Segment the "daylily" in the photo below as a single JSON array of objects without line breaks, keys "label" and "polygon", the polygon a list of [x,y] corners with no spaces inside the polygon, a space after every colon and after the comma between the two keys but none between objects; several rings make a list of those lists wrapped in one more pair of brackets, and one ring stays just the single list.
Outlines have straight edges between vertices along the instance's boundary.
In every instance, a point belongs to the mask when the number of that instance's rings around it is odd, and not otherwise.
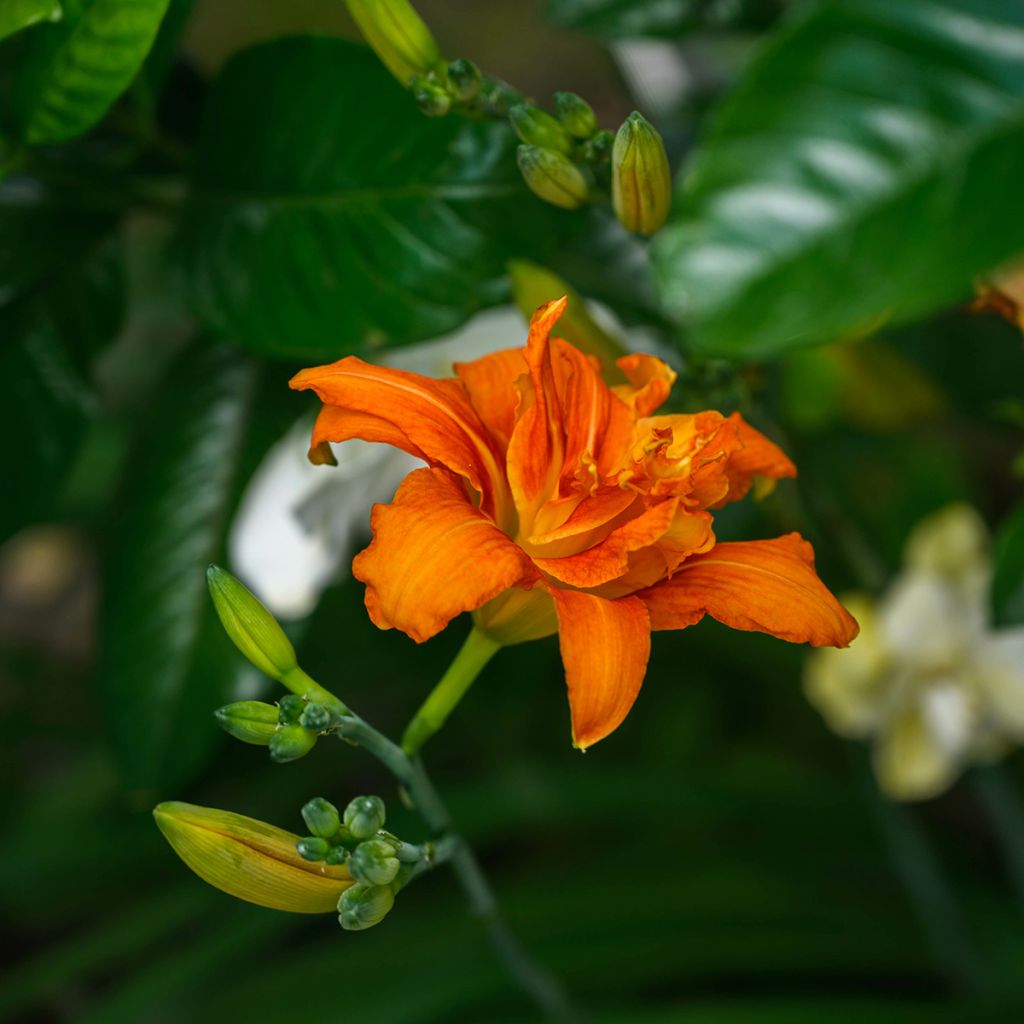
[{"label": "daylily", "polygon": [[675,374],[663,361],[637,353],[616,360],[627,384],[610,387],[602,380],[599,363],[549,332],[567,305],[562,298],[539,307],[531,321],[527,345],[454,366],[456,377],[437,380],[367,363],[353,356],[297,374],[290,386],[314,390],[324,404],[313,430],[311,456],[316,461],[327,443],[356,438],[393,445],[428,463],[406,476],[390,505],[375,505],[370,519],[375,540],[353,561],[353,572],[366,586],[365,602],[371,618],[381,628],[398,628],[420,643],[437,634],[459,613],[471,611],[478,630],[500,645],[560,634],[575,745],[584,749],[611,733],[628,714],[645,676],[652,630],[686,628],[707,614],[736,629],[764,631],[790,641],[844,647],[857,633],[857,624],[815,575],[812,547],[795,533],[767,541],[716,543],[711,510],[743,497],[758,478],[771,481],[795,475],[795,467],[780,449],[736,414],[652,415],[668,396]]}]

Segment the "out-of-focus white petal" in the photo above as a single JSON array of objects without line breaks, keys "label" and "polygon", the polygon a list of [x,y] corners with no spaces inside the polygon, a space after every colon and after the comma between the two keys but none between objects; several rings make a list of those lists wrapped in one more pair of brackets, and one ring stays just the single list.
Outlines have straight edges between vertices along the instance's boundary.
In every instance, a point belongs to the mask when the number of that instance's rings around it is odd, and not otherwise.
[{"label": "out-of-focus white petal", "polygon": [[[338,466],[313,466],[306,459],[312,422],[304,418],[270,451],[254,475],[244,495],[229,536],[230,567],[280,619],[298,619],[312,612],[324,588],[345,569],[358,543],[368,534],[370,505],[390,499],[402,478],[420,462],[387,446],[354,441],[332,446]],[[471,360],[495,350],[524,344],[524,321],[514,306],[481,312],[456,333],[435,341],[390,352],[381,362],[434,377],[451,375],[454,361]]]},{"label": "out-of-focus white petal", "polygon": [[990,634],[975,652],[974,670],[976,683],[984,697],[989,703],[992,715],[1003,729],[1018,739],[1024,739],[1024,627]]},{"label": "out-of-focus white petal", "polygon": [[960,765],[933,733],[922,706],[916,702],[909,702],[886,722],[876,741],[873,758],[876,775],[883,791],[891,797],[901,800],[918,800],[930,798],[944,791],[954,780],[960,769]]},{"label": "out-of-focus white petal", "polygon": [[976,584],[979,578],[987,578],[989,571],[989,537],[985,524],[975,509],[965,504],[953,504],[926,518],[916,525],[909,538],[904,553],[905,564],[912,569],[943,576],[951,580]]}]

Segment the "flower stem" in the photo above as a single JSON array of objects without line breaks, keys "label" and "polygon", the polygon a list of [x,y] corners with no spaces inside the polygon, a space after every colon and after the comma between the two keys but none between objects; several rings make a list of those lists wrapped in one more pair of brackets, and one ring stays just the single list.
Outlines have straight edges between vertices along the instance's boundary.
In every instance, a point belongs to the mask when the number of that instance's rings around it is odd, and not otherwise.
[{"label": "flower stem", "polygon": [[406,727],[402,739],[402,748],[406,754],[415,755],[428,739],[441,728],[452,711],[468,690],[486,664],[500,648],[499,644],[474,627],[446,672]]},{"label": "flower stem", "polygon": [[1015,790],[1012,780],[1002,765],[981,765],[974,769],[972,775],[976,794],[988,817],[991,829],[998,842],[1018,900],[1024,908],[1024,814],[1019,796]]}]

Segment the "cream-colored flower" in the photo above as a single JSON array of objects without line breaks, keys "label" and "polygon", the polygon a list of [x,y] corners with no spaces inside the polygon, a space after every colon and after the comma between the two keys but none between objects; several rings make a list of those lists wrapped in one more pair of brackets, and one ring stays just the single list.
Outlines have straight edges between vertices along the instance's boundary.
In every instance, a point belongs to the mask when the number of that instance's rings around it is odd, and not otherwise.
[{"label": "cream-colored flower", "polygon": [[926,799],[946,790],[971,762],[995,758],[1012,745],[1024,741],[1024,628],[993,630],[988,619],[988,594],[992,571],[987,531],[977,512],[967,505],[954,505],[917,524],[906,545],[903,569],[879,602],[858,594],[843,600],[861,624],[861,633],[848,649],[820,649],[808,657],[805,684],[807,696],[839,735],[874,741],[874,769],[884,792],[897,799]]}]

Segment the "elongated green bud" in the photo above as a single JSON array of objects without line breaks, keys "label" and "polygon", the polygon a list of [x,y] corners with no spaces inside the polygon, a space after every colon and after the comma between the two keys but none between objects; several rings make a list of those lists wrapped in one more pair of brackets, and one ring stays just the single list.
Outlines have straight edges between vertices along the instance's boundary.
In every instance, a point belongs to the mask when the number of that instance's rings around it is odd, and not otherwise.
[{"label": "elongated green bud", "polygon": [[386,885],[393,881],[397,874],[401,865],[395,854],[395,847],[384,839],[372,839],[360,844],[352,853],[348,863],[350,873],[356,881],[368,885]]},{"label": "elongated green bud", "polygon": [[268,746],[271,759],[277,763],[286,763],[303,757],[315,746],[317,738],[316,734],[305,729],[298,724],[283,726],[277,730],[270,740]]},{"label": "elongated green bud", "polygon": [[221,727],[232,736],[244,742],[257,745],[267,745],[277,729],[279,712],[276,706],[256,701],[240,701],[225,706],[214,712],[214,716]]},{"label": "elongated green bud", "polygon": [[622,225],[632,232],[650,235],[659,229],[666,219],[671,201],[671,178],[666,152],[660,135],[642,115],[634,111],[621,126],[615,139],[612,154],[612,196],[615,212]]},{"label": "elongated green bud", "polygon": [[353,931],[365,930],[381,922],[394,906],[394,894],[390,886],[370,886],[355,884],[343,892],[338,902],[339,922],[343,929]]},{"label": "elongated green bud", "polygon": [[296,844],[296,850],[304,860],[315,862],[324,861],[331,847],[325,838],[315,836],[300,838]]},{"label": "elongated green bud", "polygon": [[274,617],[256,597],[234,576],[219,566],[211,565],[207,571],[207,581],[215,607],[224,629],[237,648],[250,663],[269,676],[280,681],[288,673],[298,666],[293,646]]},{"label": "elongated green bud", "polygon": [[480,93],[482,86],[482,77],[480,71],[473,62],[465,58],[460,58],[449,63],[447,70],[447,78],[450,90],[459,100],[468,101],[475,99]]},{"label": "elongated green bud", "polygon": [[563,126],[549,114],[537,107],[521,103],[512,107],[509,112],[510,123],[523,143],[560,153],[567,156],[572,152],[572,138]]},{"label": "elongated green bud", "polygon": [[567,209],[573,209],[584,203],[588,196],[587,182],[581,171],[563,155],[538,146],[520,145],[517,151],[517,163],[527,185],[540,198],[554,205]]},{"label": "elongated green bud", "polygon": [[451,107],[451,97],[447,91],[437,84],[425,78],[415,75],[410,81],[409,86],[412,91],[414,98],[422,113],[431,117],[441,117],[448,113]]},{"label": "elongated green bud", "polygon": [[555,92],[554,99],[556,112],[562,124],[571,135],[582,140],[588,139],[596,133],[598,127],[596,117],[592,108],[584,99],[577,94],[570,92]]},{"label": "elongated green bud", "polygon": [[377,796],[361,796],[353,799],[346,807],[344,813],[344,826],[357,840],[364,840],[372,838],[384,826],[386,819],[386,810],[383,800]]},{"label": "elongated green bud", "polygon": [[368,43],[395,78],[405,86],[414,75],[425,75],[443,64],[439,47],[430,30],[407,0],[345,0],[348,10]]},{"label": "elongated green bud", "polygon": [[316,797],[307,802],[301,810],[302,816],[307,826],[313,835],[329,839],[337,833],[340,827],[340,816],[338,810],[332,803],[321,797]]}]

